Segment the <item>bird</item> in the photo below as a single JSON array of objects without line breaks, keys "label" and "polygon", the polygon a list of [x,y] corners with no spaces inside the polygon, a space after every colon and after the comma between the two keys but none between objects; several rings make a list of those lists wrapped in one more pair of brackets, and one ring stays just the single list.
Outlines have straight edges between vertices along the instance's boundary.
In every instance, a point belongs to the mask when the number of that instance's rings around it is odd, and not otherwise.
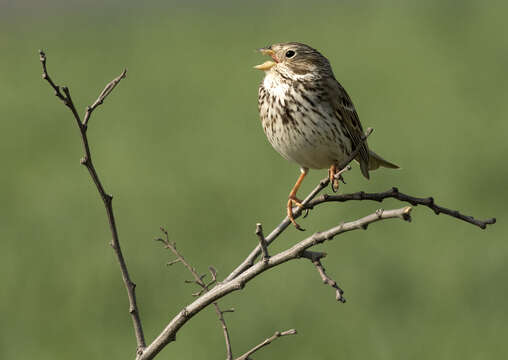
[{"label": "bird", "polygon": [[359,146],[359,152],[355,159],[359,163],[361,172],[365,178],[370,179],[369,171],[382,167],[395,169],[399,166],[390,162],[370,150],[364,136],[364,132],[354,105],[349,95],[335,77],[328,59],[315,49],[305,44],[297,42],[284,42],[260,48],[259,52],[272,58],[253,68],[263,71],[265,75],[259,86],[258,93],[258,107],[263,130],[273,148],[284,158],[298,164],[301,172],[289,195],[286,209],[289,220],[299,230],[303,230],[294,218],[293,204],[303,209],[302,201],[297,198],[296,194],[309,169],[327,169],[333,192],[338,190],[339,182],[335,175],[340,171],[339,166]]}]

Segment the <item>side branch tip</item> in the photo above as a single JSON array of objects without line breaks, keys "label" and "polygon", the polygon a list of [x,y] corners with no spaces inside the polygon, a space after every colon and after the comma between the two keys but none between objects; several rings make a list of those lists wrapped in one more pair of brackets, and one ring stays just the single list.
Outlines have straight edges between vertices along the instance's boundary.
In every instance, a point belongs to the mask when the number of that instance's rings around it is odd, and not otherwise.
[{"label": "side branch tip", "polygon": [[280,337],[291,335],[296,335],[297,331],[294,329],[290,329],[285,331],[281,332],[278,331],[274,333],[274,335],[266,339],[261,343],[254,347],[250,350],[244,354],[234,360],[245,360],[249,359],[249,357],[257,351],[273,342],[275,340]]},{"label": "side branch tip", "polygon": [[335,289],[336,295],[336,300],[342,303],[347,302],[343,295],[344,291],[338,286],[337,282],[327,275],[325,270],[320,260],[325,257],[326,253],[315,252],[307,250],[302,253],[302,257],[309,259],[316,268],[324,284],[330,286]]},{"label": "side branch tip", "polygon": [[104,101],[107,97],[114,89],[122,79],[126,78],[127,69],[125,68],[120,75],[108,83],[102,91],[96,101],[91,105],[87,107],[84,119],[83,120],[83,126],[86,128],[88,125],[89,120],[92,113],[98,106],[102,105]]},{"label": "side branch tip", "polygon": [[479,227],[482,229],[486,229],[487,225],[491,225],[496,223],[496,218],[489,218],[485,220],[481,220],[477,219],[472,216],[464,215],[457,210],[453,210],[436,204],[433,197],[428,197],[422,198],[416,197],[400,192],[396,186],[384,192],[376,193],[371,193],[359,192],[347,194],[332,195],[324,194],[306,204],[309,209],[320,204],[328,202],[364,201],[365,200],[381,202],[389,198],[397,199],[397,200],[408,203],[414,206],[420,205],[429,208],[437,215],[442,213]]},{"label": "side branch tip", "polygon": [[263,262],[267,262],[270,256],[269,255],[267,247],[268,245],[265,238],[263,234],[263,229],[261,223],[257,223],[256,225],[256,229],[255,233],[258,237],[263,256]]}]

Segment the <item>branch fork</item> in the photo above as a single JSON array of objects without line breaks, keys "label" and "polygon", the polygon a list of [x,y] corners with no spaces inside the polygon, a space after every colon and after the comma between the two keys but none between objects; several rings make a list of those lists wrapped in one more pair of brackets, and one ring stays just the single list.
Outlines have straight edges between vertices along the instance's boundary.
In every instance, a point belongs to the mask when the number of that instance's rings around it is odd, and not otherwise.
[{"label": "branch fork", "polygon": [[[112,236],[111,245],[116,255],[120,268],[124,285],[126,289],[129,301],[129,310],[132,320],[137,343],[137,353],[141,354],[146,345],[135,293],[135,284],[131,280],[121,248],[114,214],[112,204],[112,196],[106,193],[93,163],[87,136],[87,123],[93,110],[103,103],[106,98],[116,86],[126,75],[126,69],[116,78],[106,85],[106,86],[99,96],[98,100],[88,107],[84,118],[86,121],[82,122],[72,99],[69,88],[65,86],[61,87],[55,84],[49,75],[47,69],[47,60],[45,52],[40,49],[39,53],[43,71],[42,78],[47,81],[54,90],[57,97],[69,108],[73,115],[80,132],[84,154],[80,162],[87,168],[91,177],[97,188],[99,194],[103,201],[105,207]],[[64,94],[59,90],[61,89]]]}]

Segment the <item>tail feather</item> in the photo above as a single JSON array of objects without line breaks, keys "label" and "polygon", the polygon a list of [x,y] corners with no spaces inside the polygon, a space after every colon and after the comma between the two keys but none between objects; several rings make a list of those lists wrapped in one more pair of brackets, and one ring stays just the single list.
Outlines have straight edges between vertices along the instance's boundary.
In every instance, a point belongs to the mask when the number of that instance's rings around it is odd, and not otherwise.
[{"label": "tail feather", "polygon": [[371,150],[369,150],[369,170],[374,170],[380,167],[384,167],[393,169],[397,169],[400,167],[399,166],[384,159],[380,156]]},{"label": "tail feather", "polygon": [[359,161],[361,170],[363,175],[368,179],[370,178],[369,173],[370,170],[375,170],[380,167],[384,167],[388,168],[395,169],[399,168],[399,166],[384,159],[380,156],[371,150],[369,150],[369,160],[368,164],[364,161],[356,160]]}]

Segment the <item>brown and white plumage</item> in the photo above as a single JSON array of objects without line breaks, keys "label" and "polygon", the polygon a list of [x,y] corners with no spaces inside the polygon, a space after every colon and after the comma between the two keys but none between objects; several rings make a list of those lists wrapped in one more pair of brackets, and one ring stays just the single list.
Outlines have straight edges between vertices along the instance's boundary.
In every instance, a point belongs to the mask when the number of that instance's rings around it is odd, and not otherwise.
[{"label": "brown and white plumage", "polygon": [[360,144],[361,148],[357,158],[364,176],[369,179],[369,170],[374,170],[381,166],[392,168],[398,167],[370,151],[366,142],[362,143],[363,129],[355,108],[348,94],[335,78],[328,60],[316,50],[304,44],[293,42],[276,44],[260,50],[264,54],[271,56],[273,60],[255,67],[265,72],[265,77],[260,85],[258,95],[258,105],[263,129],[270,143],[283,157],[300,165],[303,173],[290,195],[288,206],[288,215],[295,225],[297,225],[292,218],[292,203],[300,204],[295,193],[309,168],[319,169],[330,168],[330,174],[341,169],[334,168],[339,164]]}]

